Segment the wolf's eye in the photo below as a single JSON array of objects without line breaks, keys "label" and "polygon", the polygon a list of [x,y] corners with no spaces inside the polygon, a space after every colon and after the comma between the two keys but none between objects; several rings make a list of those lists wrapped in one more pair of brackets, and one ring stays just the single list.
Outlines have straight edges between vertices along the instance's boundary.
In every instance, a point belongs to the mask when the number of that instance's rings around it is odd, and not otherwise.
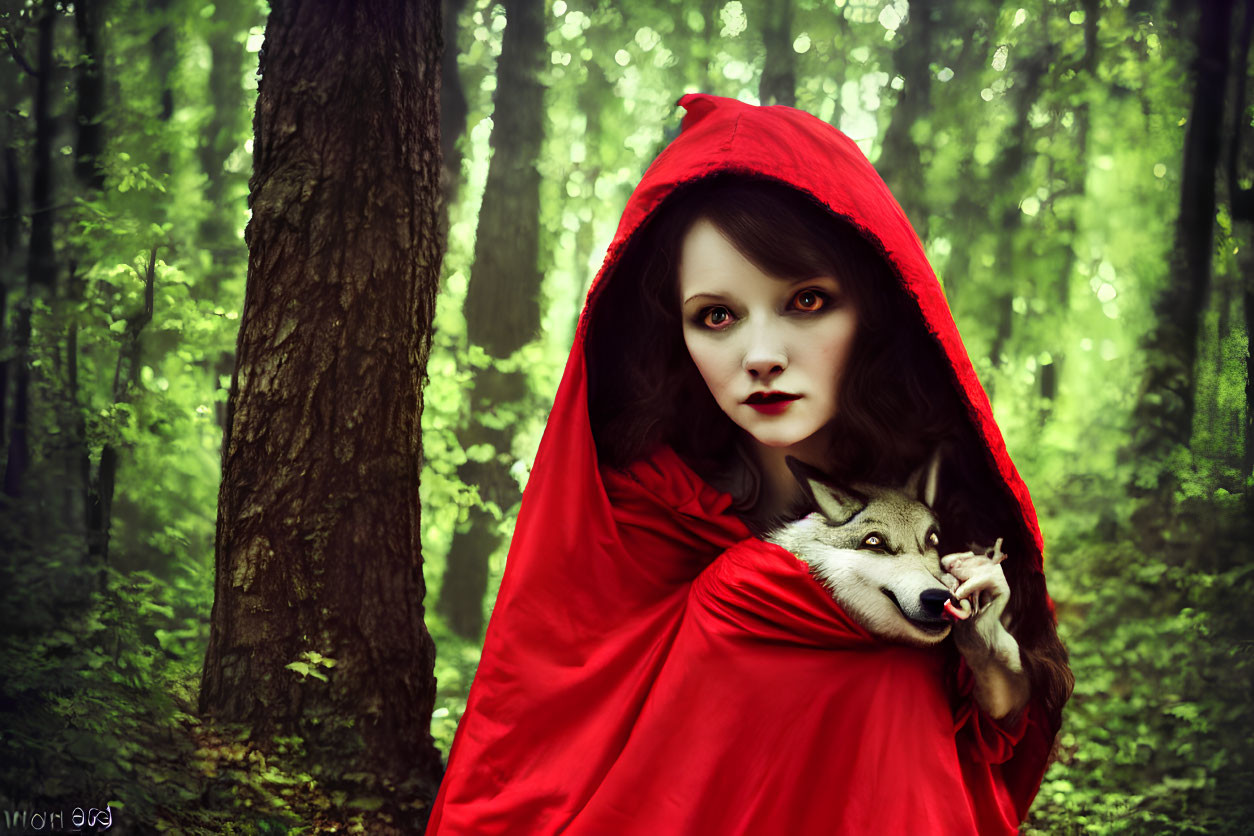
[{"label": "wolf's eye", "polygon": [[928,534],[927,541],[930,546],[935,547],[939,547],[939,538],[937,533],[934,531]]},{"label": "wolf's eye", "polygon": [[866,548],[873,549],[884,549],[884,541],[881,535],[873,532],[864,538],[861,545]]}]

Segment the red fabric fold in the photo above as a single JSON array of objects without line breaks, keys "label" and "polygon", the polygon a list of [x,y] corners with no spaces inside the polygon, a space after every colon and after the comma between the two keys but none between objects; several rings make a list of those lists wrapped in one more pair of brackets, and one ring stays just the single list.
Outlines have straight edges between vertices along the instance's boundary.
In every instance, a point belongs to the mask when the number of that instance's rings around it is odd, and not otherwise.
[{"label": "red fabric fold", "polygon": [[725,551],[693,582],[676,636],[627,742],[586,806],[572,822],[568,833],[938,833],[968,834],[978,829],[977,813],[966,801],[942,673],[943,653],[879,643],[843,613],[797,559],[776,546],[750,538]]},{"label": "red fabric fold", "polygon": [[[844,614],[794,556],[753,538],[730,509],[731,498],[707,485],[672,451],[664,448],[623,471],[601,472],[588,417],[584,313],[524,497],[482,657],[428,828],[434,834],[654,834],[1014,833],[1039,785],[1055,733],[1033,703],[1015,723],[998,723],[977,711],[960,682],[947,681],[944,649],[922,650],[876,642]],[[597,282],[611,276],[627,242],[648,216],[678,186],[719,171],[742,171],[787,182],[860,227],[890,261],[952,367],[956,384],[1004,487],[1020,506],[1024,537],[1036,552],[1015,557],[1039,568],[1041,539],[1029,497],[1008,455],[935,278],[909,223],[855,143],[821,120],[786,107],[760,108],[713,96],[693,95],[680,100],[687,111],[681,134],[655,161],[629,201]]]}]

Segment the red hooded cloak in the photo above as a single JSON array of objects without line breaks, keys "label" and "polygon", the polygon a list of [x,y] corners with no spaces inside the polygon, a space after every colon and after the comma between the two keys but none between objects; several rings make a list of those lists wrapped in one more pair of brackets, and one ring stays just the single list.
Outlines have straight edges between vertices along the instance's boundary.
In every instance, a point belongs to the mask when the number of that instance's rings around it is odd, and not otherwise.
[{"label": "red hooded cloak", "polygon": [[[599,469],[588,413],[584,312],[526,490],[482,657],[428,828],[434,834],[646,834],[1015,833],[1039,786],[1055,733],[1036,701],[1009,727],[993,721],[974,704],[965,667],[956,685],[945,680],[942,651],[884,644],[851,620],[791,553],[757,539],[729,509],[731,498],[706,484],[669,448],[620,471]],[[1018,504],[1030,554],[1015,556],[1040,570],[1042,542],[1033,507],[1002,440],[933,272],[905,215],[855,143],[818,118],[787,107],[758,107],[709,95],[687,95],[681,133],[654,162],[632,195],[597,281],[608,275],[645,219],[678,186],[717,172],[744,172],[789,183],[856,225],[886,255],[953,369],[960,395],[1006,489]]]}]

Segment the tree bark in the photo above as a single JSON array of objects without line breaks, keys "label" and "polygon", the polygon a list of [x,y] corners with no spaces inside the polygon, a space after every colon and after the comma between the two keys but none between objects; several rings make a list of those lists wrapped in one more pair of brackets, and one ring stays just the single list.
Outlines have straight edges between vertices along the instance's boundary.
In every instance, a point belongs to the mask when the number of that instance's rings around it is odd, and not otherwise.
[{"label": "tree bark", "polygon": [[1247,273],[1244,277],[1245,287],[1243,295],[1244,322],[1247,338],[1245,401],[1243,463],[1243,474],[1246,484],[1244,494],[1247,511],[1247,520],[1254,520],[1254,346],[1251,342],[1254,334],[1254,273]]},{"label": "tree bark", "polygon": [[[8,345],[10,337],[8,329],[8,296],[10,287],[16,286],[20,268],[16,264],[21,235],[21,192],[18,172],[17,149],[11,141],[6,143],[3,160],[4,170],[3,193],[4,220],[0,226],[0,335],[3,335],[4,345]],[[10,368],[13,360],[0,358],[0,444],[8,438],[9,389]]]},{"label": "tree bark", "polygon": [[80,182],[89,190],[100,192],[105,184],[104,172],[99,166],[99,159],[104,149],[104,135],[101,121],[104,107],[105,87],[103,72],[104,61],[100,35],[103,21],[103,0],[76,0],[74,7],[76,26],[82,43],[83,57],[77,65],[77,131],[75,173]]},{"label": "tree bark", "polygon": [[919,147],[912,134],[913,125],[929,114],[932,75],[929,65],[933,55],[933,35],[936,29],[938,15],[935,0],[917,0],[911,4],[908,18],[898,31],[902,38],[893,54],[894,69],[902,77],[904,84],[892,113],[877,166],[923,242],[928,238],[928,212],[923,199],[925,180]]},{"label": "tree bark", "polygon": [[[505,0],[506,24],[498,67],[491,142],[492,152],[479,219],[474,262],[464,308],[469,342],[483,347],[494,360],[507,358],[536,335],[540,322],[539,297],[542,275],[539,266],[540,175],[537,168],[545,114],[539,74],[546,52],[544,37],[544,4],[538,0]],[[458,470],[461,480],[478,486],[481,497],[505,511],[518,500],[518,490],[508,468],[514,428],[491,420],[498,405],[521,402],[529,394],[526,379],[520,372],[505,373],[494,368],[478,373],[470,393],[471,415],[459,437],[464,449],[483,444],[491,445],[493,456],[488,462],[471,461]],[[489,557],[500,542],[494,515],[472,507],[468,524],[456,533],[449,551],[438,607],[454,631],[467,638],[478,638],[483,629],[483,598],[486,591]]]},{"label": "tree bark", "polygon": [[462,159],[461,145],[465,133],[468,114],[468,104],[460,77],[458,58],[458,36],[461,12],[467,0],[442,0],[444,51],[441,72],[441,146],[443,158],[442,183],[444,237],[447,242],[448,211],[455,201],[460,190]]},{"label": "tree bark", "polygon": [[[1074,210],[1058,218],[1063,267],[1059,270],[1052,288],[1056,309],[1063,317],[1069,313],[1071,302],[1071,290],[1076,260],[1075,241],[1077,233],[1076,214]],[[1091,123],[1090,102],[1086,99],[1075,105],[1075,161],[1068,175],[1061,178],[1075,184],[1073,194],[1082,197],[1085,193]],[[1051,354],[1052,362],[1042,365],[1039,372],[1039,392],[1042,402],[1040,414],[1042,426],[1052,413],[1053,403],[1058,391],[1058,382],[1067,358],[1067,347],[1061,339],[1053,343]],[[1098,23],[1101,10],[1100,0],[1081,0],[1085,12],[1084,31],[1085,49],[1081,67],[1096,88],[1099,83],[1097,72],[1099,61]]]},{"label": "tree bark", "polygon": [[759,100],[762,105],[795,105],[795,53],[792,47],[792,0],[774,0],[768,2],[763,15],[762,37],[765,49],[764,65],[759,85]]},{"label": "tree bark", "polygon": [[[1137,459],[1159,459],[1175,445],[1188,445],[1191,436],[1196,384],[1195,367],[1199,327],[1209,285],[1216,199],[1216,168],[1219,160],[1224,98],[1229,67],[1229,33],[1234,0],[1217,0],[1200,4],[1194,65],[1194,95],[1185,138],[1180,205],[1168,284],[1155,304],[1156,322],[1145,343],[1147,367],[1142,389],[1133,413],[1133,438],[1130,450]],[[1159,489],[1167,489],[1160,479]]]},{"label": "tree bark", "polygon": [[53,233],[54,211],[53,207],[54,179],[53,146],[57,131],[56,117],[53,117],[51,104],[56,70],[53,51],[55,25],[58,14],[55,2],[47,2],[45,12],[38,25],[38,70],[34,103],[35,139],[32,157],[31,222],[30,242],[29,285],[33,293],[53,294],[57,275]]},{"label": "tree bark", "polygon": [[[255,4],[241,0],[218,0],[206,34],[210,59],[207,92],[213,118],[205,131],[198,148],[199,164],[207,178],[204,197],[207,204],[222,210],[234,203],[242,211],[242,197],[238,192],[246,174],[228,171],[225,164],[241,142],[241,134],[246,133],[244,91],[241,82],[251,57],[238,36],[263,22]],[[207,214],[199,229],[202,240],[214,256],[201,286],[195,290],[199,298],[214,300],[218,299],[221,282],[235,273],[236,258],[241,255],[234,217],[231,211],[214,211]]]},{"label": "tree bark", "polygon": [[1243,316],[1246,336],[1246,375],[1241,472],[1246,484],[1243,493],[1248,525],[1254,529],[1254,341],[1254,233],[1254,188],[1241,189],[1239,172],[1242,163],[1249,165],[1252,156],[1245,142],[1247,77],[1251,44],[1254,33],[1254,0],[1246,0],[1242,5],[1242,20],[1238,38],[1236,80],[1231,114],[1232,136],[1228,146],[1229,154],[1227,168],[1228,192],[1233,220],[1245,232],[1245,240],[1239,251],[1237,262],[1242,283]]},{"label": "tree bark", "polygon": [[[238,36],[265,21],[256,5],[248,0],[218,0],[206,34],[210,58],[207,91],[213,114],[198,149],[199,164],[206,176],[205,202],[216,209],[205,216],[199,227],[201,242],[213,255],[202,281],[191,288],[195,298],[216,301],[221,297],[221,283],[238,274],[245,252],[237,235],[237,222],[244,207],[241,187],[247,175],[243,172],[227,171],[226,164],[247,130],[244,92],[241,82],[251,57]],[[202,358],[201,365],[214,384],[231,374],[234,364],[234,353],[226,351]],[[215,418],[224,430],[226,422],[226,402],[221,400],[214,403]]]},{"label": "tree bark", "polygon": [[55,3],[49,0],[38,24],[38,69],[34,74],[36,89],[34,99],[35,139],[32,155],[31,226],[27,266],[27,294],[18,306],[14,334],[15,357],[14,394],[3,487],[4,493],[11,498],[20,496],[30,461],[29,423],[31,382],[30,345],[32,333],[31,307],[34,296],[51,296],[55,290],[56,268],[53,235],[53,171],[52,146],[56,130],[55,120],[51,112],[54,68],[53,51],[57,12]]},{"label": "tree bark", "polygon": [[171,0],[148,0],[146,11],[150,17],[156,19],[158,25],[149,42],[153,73],[157,80],[159,91],[159,108],[156,115],[161,122],[168,122],[174,113],[173,77],[177,66],[177,55],[175,49],[174,31],[169,19]]},{"label": "tree bark", "polygon": [[435,696],[434,647],[425,628],[419,506],[422,394],[442,253],[439,231],[439,70],[442,47],[439,0],[304,3],[273,0],[262,51],[249,227],[249,272],[225,437],[216,549],[215,599],[199,704],[203,714],[251,726],[253,740],[265,746],[274,734],[300,734],[312,767],[326,778],[371,787],[406,833],[420,828],[440,775],[440,761],[428,729]]},{"label": "tree bark", "polygon": [[[1017,118],[1008,144],[1004,147],[992,169],[990,181],[993,190],[1002,197],[993,204],[1000,206],[1000,213],[996,218],[997,240],[995,256],[999,275],[1006,277],[1014,276],[1012,266],[1016,260],[1016,239],[1021,228],[1023,215],[1019,204],[1017,182],[1028,160],[1030,123],[1029,114],[1038,94],[1040,82],[1051,62],[1049,54],[1038,53],[1025,58],[1021,76],[1013,89]],[[996,328],[989,352],[989,359],[994,370],[1002,367],[1002,357],[1013,331],[1013,301],[1016,287],[1004,280],[1000,283],[1006,288],[996,295],[992,304],[996,318]],[[984,383],[990,398],[993,394],[994,377]]]}]

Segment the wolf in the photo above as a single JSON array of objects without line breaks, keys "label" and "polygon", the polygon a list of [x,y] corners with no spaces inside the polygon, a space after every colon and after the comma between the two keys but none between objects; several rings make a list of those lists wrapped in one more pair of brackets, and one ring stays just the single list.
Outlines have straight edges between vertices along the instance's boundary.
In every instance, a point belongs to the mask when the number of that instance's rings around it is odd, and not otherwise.
[{"label": "wolf", "polygon": [[822,472],[791,457],[786,460],[815,512],[770,531],[764,538],[785,548],[806,563],[848,615],[874,635],[887,640],[924,647],[937,645],[949,635],[954,621],[970,617],[970,604],[951,595],[958,582],[941,567],[939,522],[931,509],[935,502],[939,457],[913,475],[902,489],[860,483],[847,488],[834,485]]}]

